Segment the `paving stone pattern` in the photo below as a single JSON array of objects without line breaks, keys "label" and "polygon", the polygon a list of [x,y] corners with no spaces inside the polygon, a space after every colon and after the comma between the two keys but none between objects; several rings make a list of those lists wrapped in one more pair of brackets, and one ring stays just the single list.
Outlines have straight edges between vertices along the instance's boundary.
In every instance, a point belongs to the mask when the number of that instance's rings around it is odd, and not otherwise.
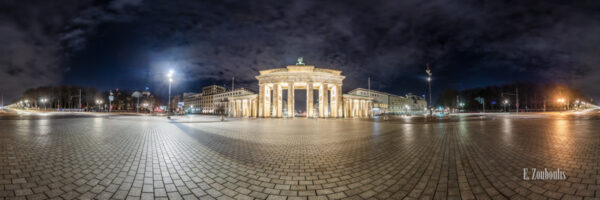
[{"label": "paving stone pattern", "polygon": [[[356,120],[298,119],[235,120],[223,122],[201,121],[197,122],[173,123],[163,119],[127,117],[71,118],[24,120],[0,120],[0,199],[281,199],[600,199],[600,122],[596,120],[540,119],[512,119],[508,118],[440,123],[373,122]],[[568,177],[565,181],[535,180],[523,180],[523,168],[551,169],[562,168]]]}]

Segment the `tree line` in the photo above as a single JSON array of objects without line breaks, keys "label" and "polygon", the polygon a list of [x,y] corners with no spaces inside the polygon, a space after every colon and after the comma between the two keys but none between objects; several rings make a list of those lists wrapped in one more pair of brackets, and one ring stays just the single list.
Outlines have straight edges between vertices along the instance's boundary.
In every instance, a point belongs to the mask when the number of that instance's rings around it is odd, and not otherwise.
[{"label": "tree line", "polygon": [[[96,88],[80,86],[62,85],[60,86],[47,86],[28,89],[23,93],[22,98],[13,103],[18,104],[23,107],[34,108],[61,109],[73,109],[96,110],[108,110],[110,92],[113,92],[113,100],[110,104],[113,110],[120,111],[131,111],[135,110],[138,104],[138,99],[132,96],[134,90],[122,90],[116,89],[111,91],[107,90],[99,92]],[[148,91],[139,91],[143,94],[140,98],[140,107],[144,104],[148,104],[144,109],[149,110],[161,104],[160,98]]]},{"label": "tree line", "polygon": [[571,108],[588,103],[594,103],[593,99],[586,96],[579,90],[558,84],[550,83],[517,82],[510,84],[490,86],[468,89],[459,91],[455,89],[449,88],[442,92],[435,105],[444,107],[455,108],[467,111],[481,111],[484,109],[487,111],[503,111],[516,110],[517,100],[518,93],[518,105],[519,111],[536,111],[561,110],[567,108]]}]

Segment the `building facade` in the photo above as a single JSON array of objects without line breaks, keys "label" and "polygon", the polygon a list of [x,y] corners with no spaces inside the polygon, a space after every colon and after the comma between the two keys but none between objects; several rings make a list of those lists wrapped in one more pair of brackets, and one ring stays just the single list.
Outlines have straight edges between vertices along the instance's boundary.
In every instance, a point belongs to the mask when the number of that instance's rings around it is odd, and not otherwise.
[{"label": "building facade", "polygon": [[167,105],[167,110],[170,110],[174,112],[183,112],[184,107],[180,105],[180,102],[183,102],[183,94],[179,95],[177,95],[171,96],[170,100],[171,100],[169,105]]},{"label": "building facade", "polygon": [[390,99],[390,103],[388,113],[395,114],[405,114],[407,113],[412,114],[425,112],[427,108],[427,102],[423,97],[415,95],[414,95],[410,93],[404,96],[391,96]]},{"label": "building facade", "polygon": [[229,116],[234,117],[258,117],[258,105],[257,94],[248,94],[244,95],[239,95],[228,97],[227,103],[227,112]]},{"label": "building facade", "polygon": [[389,112],[390,101],[390,97],[395,96],[395,95],[383,92],[361,88],[357,88],[347,93],[349,94],[359,96],[369,96],[374,99],[373,100],[373,114],[376,115],[385,113]]},{"label": "building facade", "polygon": [[427,108],[427,104],[426,100],[422,97],[410,93],[405,96],[400,96],[388,93],[372,90],[362,88],[358,88],[353,90],[348,93],[349,94],[360,96],[369,96],[373,98],[373,115],[386,114],[414,113],[423,112]]},{"label": "building facade", "polygon": [[183,93],[183,97],[184,105],[186,112],[191,113],[201,113],[202,109],[202,103],[201,105],[202,99],[202,93],[195,93],[189,92],[187,93]]},{"label": "building facade", "polygon": [[373,115],[373,99],[367,96],[363,96],[348,94],[343,94],[343,115],[347,118],[371,118]]},{"label": "building facade", "polygon": [[211,85],[202,88],[202,95],[200,103],[200,107],[201,111],[199,112],[206,114],[214,114],[215,112],[214,96],[218,94],[222,93],[226,91],[226,88],[221,86],[215,85]]},{"label": "building facade", "polygon": [[254,94],[255,96],[255,93],[251,91],[244,88],[240,88],[232,91],[228,91],[221,93],[215,94],[213,97],[213,107],[215,108],[213,113],[216,114],[228,114],[230,111],[229,106],[230,98],[240,96],[252,95]]}]

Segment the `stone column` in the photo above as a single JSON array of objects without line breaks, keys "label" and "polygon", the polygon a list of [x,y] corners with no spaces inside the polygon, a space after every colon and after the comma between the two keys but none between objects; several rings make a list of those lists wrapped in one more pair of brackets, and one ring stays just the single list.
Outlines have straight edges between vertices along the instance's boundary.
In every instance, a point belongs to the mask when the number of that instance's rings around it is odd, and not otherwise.
[{"label": "stone column", "polygon": [[324,91],[325,93],[324,86],[325,85],[324,83],[320,83],[318,92],[319,94],[319,111],[318,116],[320,117],[324,117]]},{"label": "stone column", "polygon": [[323,84],[324,88],[324,94],[323,92],[324,98],[323,96],[324,104],[323,117],[330,117],[329,102],[330,97],[329,96],[329,90],[328,88],[329,84]]},{"label": "stone column", "polygon": [[358,100],[358,111],[357,109],[358,113],[357,114],[358,118],[362,118],[362,100]]},{"label": "stone column", "polygon": [[227,108],[228,116],[230,116],[231,118],[232,114],[232,108],[231,103],[232,105],[231,100],[228,100],[227,104]]},{"label": "stone column", "polygon": [[330,111],[329,116],[334,118],[337,117],[337,103],[338,105],[337,96],[337,85],[331,84],[330,85],[332,86],[330,92],[331,90],[330,99],[329,97],[330,107]]},{"label": "stone column", "polygon": [[232,117],[236,117],[236,104],[235,100],[231,100],[231,107],[232,113]]},{"label": "stone column", "polygon": [[360,98],[358,101],[354,102],[356,105],[356,118],[360,118],[360,116],[362,113],[362,107],[360,107]]},{"label": "stone column", "polygon": [[348,102],[348,109],[347,107],[348,115],[346,117],[350,118],[354,117],[352,115],[352,107],[353,109],[352,104],[352,99],[349,99]]},{"label": "stone column", "polygon": [[295,98],[294,91],[294,82],[289,82],[288,85],[288,91],[287,100],[288,104],[287,108],[288,112],[288,117],[294,117],[294,98]]},{"label": "stone column", "polygon": [[250,103],[251,109],[251,117],[256,117],[256,99],[251,99]]},{"label": "stone column", "polygon": [[237,107],[237,101],[235,100],[234,99],[232,104],[233,110],[233,117],[237,117],[238,112]]},{"label": "stone column", "polygon": [[264,99],[265,88],[264,90],[265,85],[263,84],[259,84],[259,94],[257,95],[258,105],[258,117],[263,117],[263,110]]},{"label": "stone column", "polygon": [[282,117],[283,106],[282,105],[282,94],[283,96],[282,90],[282,86],[278,84],[277,83],[277,87],[273,89],[277,90],[277,97],[274,96],[275,99],[277,103],[276,117]]},{"label": "stone column", "polygon": [[254,117],[258,117],[259,112],[258,107],[258,99],[254,99],[254,108],[253,106],[254,110]]},{"label": "stone column", "polygon": [[331,104],[330,109],[330,116],[333,117],[343,117],[343,109],[342,111],[343,103],[341,91],[341,85],[333,84],[332,85],[330,100]]},{"label": "stone column", "polygon": [[363,114],[363,118],[367,118],[368,113],[367,102],[368,101],[364,101],[363,104],[363,112],[364,112]]},{"label": "stone column", "polygon": [[273,117],[277,117],[277,99],[279,98],[277,98],[279,94],[278,93],[278,84],[273,84],[272,93],[273,93],[272,100],[272,104],[271,106],[272,112],[271,116]]},{"label": "stone column", "polygon": [[307,118],[313,117],[314,113],[313,115],[313,84],[312,82],[308,82],[307,85],[307,101],[306,99],[307,104],[306,108]]},{"label": "stone column", "polygon": [[367,118],[369,118],[373,117],[373,103],[374,102],[370,101],[368,102],[367,103]]},{"label": "stone column", "polygon": [[362,110],[362,117],[365,118],[367,117],[367,101],[363,101],[361,105],[362,105],[363,109]]},{"label": "stone column", "polygon": [[241,100],[241,109],[242,107],[241,111],[242,109],[241,115],[242,113],[242,117],[246,117],[247,115],[247,108],[246,110],[247,106],[246,108],[247,101],[245,100]]},{"label": "stone column", "polygon": [[351,118],[351,107],[350,100],[345,100],[347,102],[344,106],[346,107],[344,107],[346,114],[345,112],[345,117],[347,118]]},{"label": "stone column", "polygon": [[265,86],[265,90],[264,95],[262,98],[264,99],[264,106],[263,104],[264,110],[263,117],[271,117],[271,88],[267,86]]},{"label": "stone column", "polygon": [[358,118],[362,118],[362,100],[359,99],[356,103],[357,108],[356,111],[356,115]]},{"label": "stone column", "polygon": [[355,118],[356,117],[358,113],[357,114],[358,106],[358,101],[356,100],[351,100],[352,114],[352,118]]},{"label": "stone column", "polygon": [[337,110],[338,114],[337,117],[343,117],[343,102],[342,85],[340,84],[335,88],[337,89],[336,94],[337,92],[337,101],[339,102],[337,106]]},{"label": "stone column", "polygon": [[240,117],[240,100],[235,100],[235,117]]},{"label": "stone column", "polygon": [[241,102],[240,100],[236,100],[236,117],[240,117],[242,116],[241,113],[242,109],[241,111]]},{"label": "stone column", "polygon": [[346,101],[348,101],[344,99],[343,102],[343,107],[342,105],[343,110],[342,111],[342,117],[347,118],[347,116],[346,109],[347,105]]},{"label": "stone column", "polygon": [[342,110],[343,108],[342,113],[342,117],[347,118],[347,116],[348,116],[346,111],[347,105],[346,101],[348,100],[343,99],[343,103]]},{"label": "stone column", "polygon": [[250,99],[246,99],[245,101],[246,113],[246,117],[250,117],[252,116],[251,113],[251,101]]},{"label": "stone column", "polygon": [[238,109],[238,117],[243,117],[243,111],[242,102],[243,104],[242,100],[236,100]]},{"label": "stone column", "polygon": [[237,109],[237,100],[232,100],[233,104],[232,102],[233,112],[233,117],[237,117],[238,110]]}]

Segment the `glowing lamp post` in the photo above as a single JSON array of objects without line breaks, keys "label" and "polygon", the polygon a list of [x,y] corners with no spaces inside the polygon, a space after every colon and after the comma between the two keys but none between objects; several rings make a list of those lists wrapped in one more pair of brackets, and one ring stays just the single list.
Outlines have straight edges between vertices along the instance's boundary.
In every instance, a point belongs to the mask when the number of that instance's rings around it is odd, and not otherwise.
[{"label": "glowing lamp post", "polygon": [[174,73],[174,71],[172,70],[170,70],[167,75],[169,83],[168,98],[167,115],[171,114],[170,113],[171,107],[171,88],[173,80],[172,78]]},{"label": "glowing lamp post", "polygon": [[430,116],[432,116],[432,111],[431,109],[432,105],[431,82],[431,78],[432,74],[431,69],[429,63],[427,65],[426,72],[428,75],[427,80],[428,84],[429,96],[429,104]]},{"label": "glowing lamp post", "polygon": [[46,103],[48,99],[44,98],[42,98],[41,100],[40,98],[40,103],[41,101],[44,106],[44,111],[46,111]]},{"label": "glowing lamp post", "polygon": [[558,101],[557,102],[560,104],[562,104],[561,107],[564,107],[562,108],[566,110],[567,109],[563,106],[565,106],[565,99],[564,98],[560,98],[556,100]]},{"label": "glowing lamp post", "polygon": [[98,107],[98,111],[102,110],[101,109],[100,105],[104,102],[101,100],[96,100],[96,103]]}]

